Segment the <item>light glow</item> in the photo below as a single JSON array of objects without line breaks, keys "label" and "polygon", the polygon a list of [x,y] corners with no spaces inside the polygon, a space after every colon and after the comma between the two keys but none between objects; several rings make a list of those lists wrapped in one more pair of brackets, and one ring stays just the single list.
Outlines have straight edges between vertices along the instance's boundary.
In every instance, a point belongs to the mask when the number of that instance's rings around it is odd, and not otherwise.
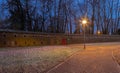
[{"label": "light glow", "polygon": [[99,31],[96,33],[99,35],[102,33]]},{"label": "light glow", "polygon": [[85,20],[82,20],[82,24],[87,24],[87,20],[83,19]]}]

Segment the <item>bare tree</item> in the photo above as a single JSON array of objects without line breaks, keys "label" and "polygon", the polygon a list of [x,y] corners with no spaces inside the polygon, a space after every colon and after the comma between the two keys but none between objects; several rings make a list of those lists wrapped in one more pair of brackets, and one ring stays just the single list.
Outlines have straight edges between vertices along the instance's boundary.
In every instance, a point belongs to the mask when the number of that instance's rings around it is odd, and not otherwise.
[{"label": "bare tree", "polygon": [[[56,33],[65,33],[66,31],[70,33],[73,33],[73,31],[78,32],[78,33],[83,32],[83,27],[79,24],[82,24],[78,21],[83,17],[88,17],[91,23],[86,26],[86,33],[89,34],[94,34],[94,32],[101,31],[103,34],[116,33],[120,26],[120,7],[119,0],[86,0],[80,1],[82,0],[6,0],[7,10],[9,17],[5,18],[8,22],[8,19],[6,18],[9,18],[9,24],[11,28],[11,29],[18,30],[32,31]],[[1,18],[3,18],[2,16]],[[74,29],[75,27],[75,31]]]}]

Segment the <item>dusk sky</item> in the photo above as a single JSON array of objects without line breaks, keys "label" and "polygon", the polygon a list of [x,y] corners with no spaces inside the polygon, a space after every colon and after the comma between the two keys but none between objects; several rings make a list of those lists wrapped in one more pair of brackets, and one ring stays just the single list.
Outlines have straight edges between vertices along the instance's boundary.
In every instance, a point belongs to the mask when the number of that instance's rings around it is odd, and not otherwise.
[{"label": "dusk sky", "polygon": [[[114,25],[118,27],[120,27],[119,23],[117,24],[118,19],[120,14],[119,10],[120,4],[120,0],[113,0],[109,0],[105,1],[105,5],[104,2],[104,0],[100,0],[99,2],[100,4],[100,8],[101,12],[100,10],[98,13],[98,8],[99,8],[98,4],[94,2],[93,6],[92,3],[88,2],[87,1],[87,6],[84,5],[84,1],[86,0],[73,0],[71,4],[72,5],[65,3],[63,0],[63,4],[64,3],[68,6],[70,6],[70,8],[66,9],[68,13],[64,12],[65,7],[63,7],[62,6],[63,5],[59,5],[61,6],[60,8],[60,12],[56,13],[61,15],[61,16],[60,20],[61,19],[63,18],[62,22],[61,20],[59,21],[63,24],[65,23],[63,23],[66,19],[66,15],[68,15],[67,18],[68,20],[65,22],[68,22],[67,25],[68,26],[63,26],[67,28],[65,28],[65,32],[66,30],[70,31],[70,29],[71,29],[73,33],[76,29],[82,29],[81,25],[79,24],[82,24],[77,22],[79,21],[81,17],[85,16],[86,13],[88,18],[91,22],[91,24],[95,24],[94,25],[94,28],[93,28],[92,29],[94,29],[94,31],[95,33],[98,29],[97,25],[98,25],[98,24],[97,20],[98,22],[101,18],[101,20],[99,24],[100,27],[99,30],[103,31],[102,30],[106,28],[105,24],[107,25],[107,23],[105,23],[104,22],[106,18],[106,22],[109,18],[110,21],[108,22],[109,26],[112,24],[109,24],[115,22]],[[32,6],[34,8],[36,6],[36,10],[34,12],[33,16],[30,14],[28,15],[31,15],[31,19],[33,19],[33,17],[40,16],[38,17],[41,18],[38,23],[39,23],[38,27],[42,27],[41,25],[44,23],[46,25],[45,30],[47,30],[50,25],[51,21],[50,22],[49,18],[51,15],[54,19],[56,12],[55,14],[55,10],[58,11],[59,11],[58,2],[58,0],[56,0],[57,4],[56,2],[56,9],[54,8],[55,6],[55,0],[51,6],[49,4],[45,4],[46,8],[44,7],[44,2],[41,1],[43,0],[38,0],[37,5],[37,7],[34,3],[32,3],[36,1],[32,1],[32,0],[27,4],[34,4],[29,6],[31,6],[29,11],[32,10]],[[1,20],[5,20],[6,18],[7,16],[7,18],[11,17],[11,13],[7,10],[9,10],[9,8],[5,8],[5,5],[2,5],[0,11],[1,12],[0,17]],[[47,8],[50,8],[49,11],[50,9],[49,13],[45,13],[46,9]],[[6,1],[7,0],[0,0],[0,5]],[[33,28],[34,24],[35,26],[34,21],[32,21],[32,25],[31,28]],[[19,18],[12,20],[16,22],[16,20],[20,21],[19,19],[21,18]],[[18,14],[14,16],[20,16],[18,15],[22,16],[16,12],[14,13]],[[70,23],[72,23],[72,27],[70,28]],[[93,16],[94,20],[92,22],[92,18]],[[24,5],[23,3],[23,10],[25,6]],[[101,16],[96,15],[99,14],[100,11],[100,15]],[[11,7],[14,6],[16,5],[11,5]],[[69,11],[72,13],[70,14],[69,15]],[[113,7],[112,5],[112,1],[113,1]],[[78,24],[79,26],[81,28],[78,28]],[[44,22],[42,22],[42,21],[43,18],[43,21],[46,21]],[[93,27],[92,25],[90,28],[91,29],[92,26]],[[55,24],[56,26],[55,22],[53,25]],[[105,28],[103,28],[104,26],[105,26]],[[70,10],[67,9],[72,9]],[[61,9],[63,8],[63,10]],[[112,12],[111,10],[112,8]],[[69,20],[70,18],[71,20]],[[72,22],[70,22],[68,21],[70,21]],[[16,25],[18,25],[17,23]],[[88,26],[90,26],[89,24]],[[110,29],[109,31],[111,31]],[[22,5],[22,2],[21,3]],[[56,19],[57,21],[57,18]],[[103,25],[100,25],[101,24]]]}]

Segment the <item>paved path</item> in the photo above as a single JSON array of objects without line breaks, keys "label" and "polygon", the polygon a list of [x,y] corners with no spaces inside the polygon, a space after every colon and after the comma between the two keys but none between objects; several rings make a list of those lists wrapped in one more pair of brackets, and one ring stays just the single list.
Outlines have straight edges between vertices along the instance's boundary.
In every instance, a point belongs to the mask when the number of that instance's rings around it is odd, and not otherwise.
[{"label": "paved path", "polygon": [[113,43],[115,44],[107,43],[108,44],[102,43],[104,44],[91,44],[87,45],[87,49],[84,51],[78,52],[78,53],[74,55],[66,61],[65,62],[60,64],[47,72],[48,73],[120,73],[120,69],[119,65],[115,61],[112,56],[112,50],[118,48],[120,48],[120,43]]}]

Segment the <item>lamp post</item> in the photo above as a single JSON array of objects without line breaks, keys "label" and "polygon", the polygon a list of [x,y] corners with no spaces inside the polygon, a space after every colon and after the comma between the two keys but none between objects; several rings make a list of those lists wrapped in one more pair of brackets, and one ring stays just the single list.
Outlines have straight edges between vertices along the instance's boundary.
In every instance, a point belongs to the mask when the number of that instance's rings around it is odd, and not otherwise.
[{"label": "lamp post", "polygon": [[86,41],[86,38],[85,31],[86,33],[85,28],[85,27],[87,23],[87,19],[83,19],[82,22],[82,24],[84,28],[84,49],[86,49],[86,43],[85,45]]}]

